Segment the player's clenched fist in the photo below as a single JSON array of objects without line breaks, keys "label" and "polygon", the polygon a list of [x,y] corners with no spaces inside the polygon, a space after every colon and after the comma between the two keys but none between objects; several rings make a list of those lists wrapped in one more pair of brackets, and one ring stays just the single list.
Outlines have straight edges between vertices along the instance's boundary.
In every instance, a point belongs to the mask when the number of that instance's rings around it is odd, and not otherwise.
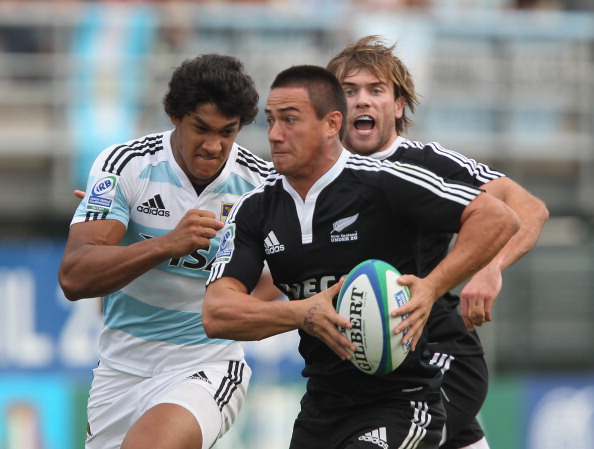
[{"label": "player's clenched fist", "polygon": [[[224,227],[224,223],[215,219],[215,214],[207,210],[191,209],[186,214],[174,230],[162,237],[170,245],[171,257],[180,257],[185,256],[197,249],[207,249],[210,245],[210,240],[216,236],[216,232]],[[74,190],[73,194],[78,198],[83,199],[86,193],[81,190]]]},{"label": "player's clenched fist", "polygon": [[215,237],[218,230],[222,229],[224,223],[216,219],[214,213],[206,210],[190,209],[184,216],[173,230],[169,233],[163,236],[164,239],[170,247],[171,257],[181,257],[189,254],[196,249],[205,249],[209,248],[211,239]]}]

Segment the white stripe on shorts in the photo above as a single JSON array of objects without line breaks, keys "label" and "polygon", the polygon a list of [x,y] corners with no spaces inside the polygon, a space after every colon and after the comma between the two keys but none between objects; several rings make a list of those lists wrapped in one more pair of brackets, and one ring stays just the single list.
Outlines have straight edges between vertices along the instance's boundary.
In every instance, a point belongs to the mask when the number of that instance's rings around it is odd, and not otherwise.
[{"label": "white stripe on shorts", "polygon": [[227,404],[236,390],[238,385],[242,383],[243,377],[243,372],[245,364],[243,362],[235,361],[229,361],[228,370],[226,375],[222,380],[218,390],[217,391],[214,396],[220,410]]},{"label": "white stripe on shorts", "polygon": [[410,404],[414,411],[414,416],[412,420],[408,435],[398,449],[416,449],[427,433],[426,427],[431,423],[431,416],[428,412],[428,406],[427,402],[411,401]]}]

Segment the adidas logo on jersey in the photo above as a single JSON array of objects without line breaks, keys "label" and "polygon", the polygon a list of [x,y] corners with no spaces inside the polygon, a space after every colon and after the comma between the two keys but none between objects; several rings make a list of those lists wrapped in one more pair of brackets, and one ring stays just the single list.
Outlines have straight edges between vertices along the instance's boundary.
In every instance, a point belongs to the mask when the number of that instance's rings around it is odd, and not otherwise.
[{"label": "adidas logo on jersey", "polygon": [[358,438],[361,441],[365,441],[370,442],[379,446],[384,449],[389,449],[389,446],[387,442],[387,435],[385,426],[369,432],[368,432]]},{"label": "adidas logo on jersey", "polygon": [[203,381],[209,384],[211,384],[211,382],[203,371],[200,371],[188,377],[188,379],[194,379]]},{"label": "adidas logo on jersey", "polygon": [[265,247],[265,253],[268,255],[284,251],[285,248],[283,244],[280,244],[278,240],[273,231],[271,231],[266,238],[264,243]]},{"label": "adidas logo on jersey", "polygon": [[159,193],[152,198],[138,206],[137,207],[137,211],[146,214],[159,216],[170,217],[170,212],[166,209]]}]

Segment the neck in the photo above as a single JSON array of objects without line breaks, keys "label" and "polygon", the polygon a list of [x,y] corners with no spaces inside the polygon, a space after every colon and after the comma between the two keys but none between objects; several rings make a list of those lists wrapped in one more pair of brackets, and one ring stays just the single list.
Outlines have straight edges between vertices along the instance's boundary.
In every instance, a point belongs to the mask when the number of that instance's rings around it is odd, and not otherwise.
[{"label": "neck", "polygon": [[340,157],[343,149],[342,144],[338,143],[329,148],[329,151],[322,152],[320,158],[316,160],[316,164],[312,166],[310,171],[302,175],[287,175],[286,178],[288,182],[299,195],[303,201],[311,189],[319,179],[323,177],[334,165]]}]

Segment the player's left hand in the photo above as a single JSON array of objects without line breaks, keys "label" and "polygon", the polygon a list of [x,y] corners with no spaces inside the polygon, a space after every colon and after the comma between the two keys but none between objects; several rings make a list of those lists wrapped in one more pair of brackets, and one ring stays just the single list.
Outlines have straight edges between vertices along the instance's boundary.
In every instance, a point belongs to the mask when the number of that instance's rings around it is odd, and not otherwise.
[{"label": "player's left hand", "polygon": [[404,305],[391,311],[391,316],[395,317],[409,314],[409,316],[398,325],[394,330],[394,334],[398,334],[409,328],[402,339],[402,345],[411,340],[411,350],[414,351],[417,343],[421,337],[423,329],[426,323],[434,303],[438,295],[436,288],[431,281],[412,275],[403,275],[398,279],[398,283],[409,288],[411,295],[410,300]]},{"label": "player's left hand", "polygon": [[460,295],[462,316],[466,326],[470,330],[474,330],[474,326],[482,326],[484,323],[492,320],[492,306],[502,287],[502,276],[501,272],[498,268],[488,265],[476,273],[468,282],[462,290]]}]

